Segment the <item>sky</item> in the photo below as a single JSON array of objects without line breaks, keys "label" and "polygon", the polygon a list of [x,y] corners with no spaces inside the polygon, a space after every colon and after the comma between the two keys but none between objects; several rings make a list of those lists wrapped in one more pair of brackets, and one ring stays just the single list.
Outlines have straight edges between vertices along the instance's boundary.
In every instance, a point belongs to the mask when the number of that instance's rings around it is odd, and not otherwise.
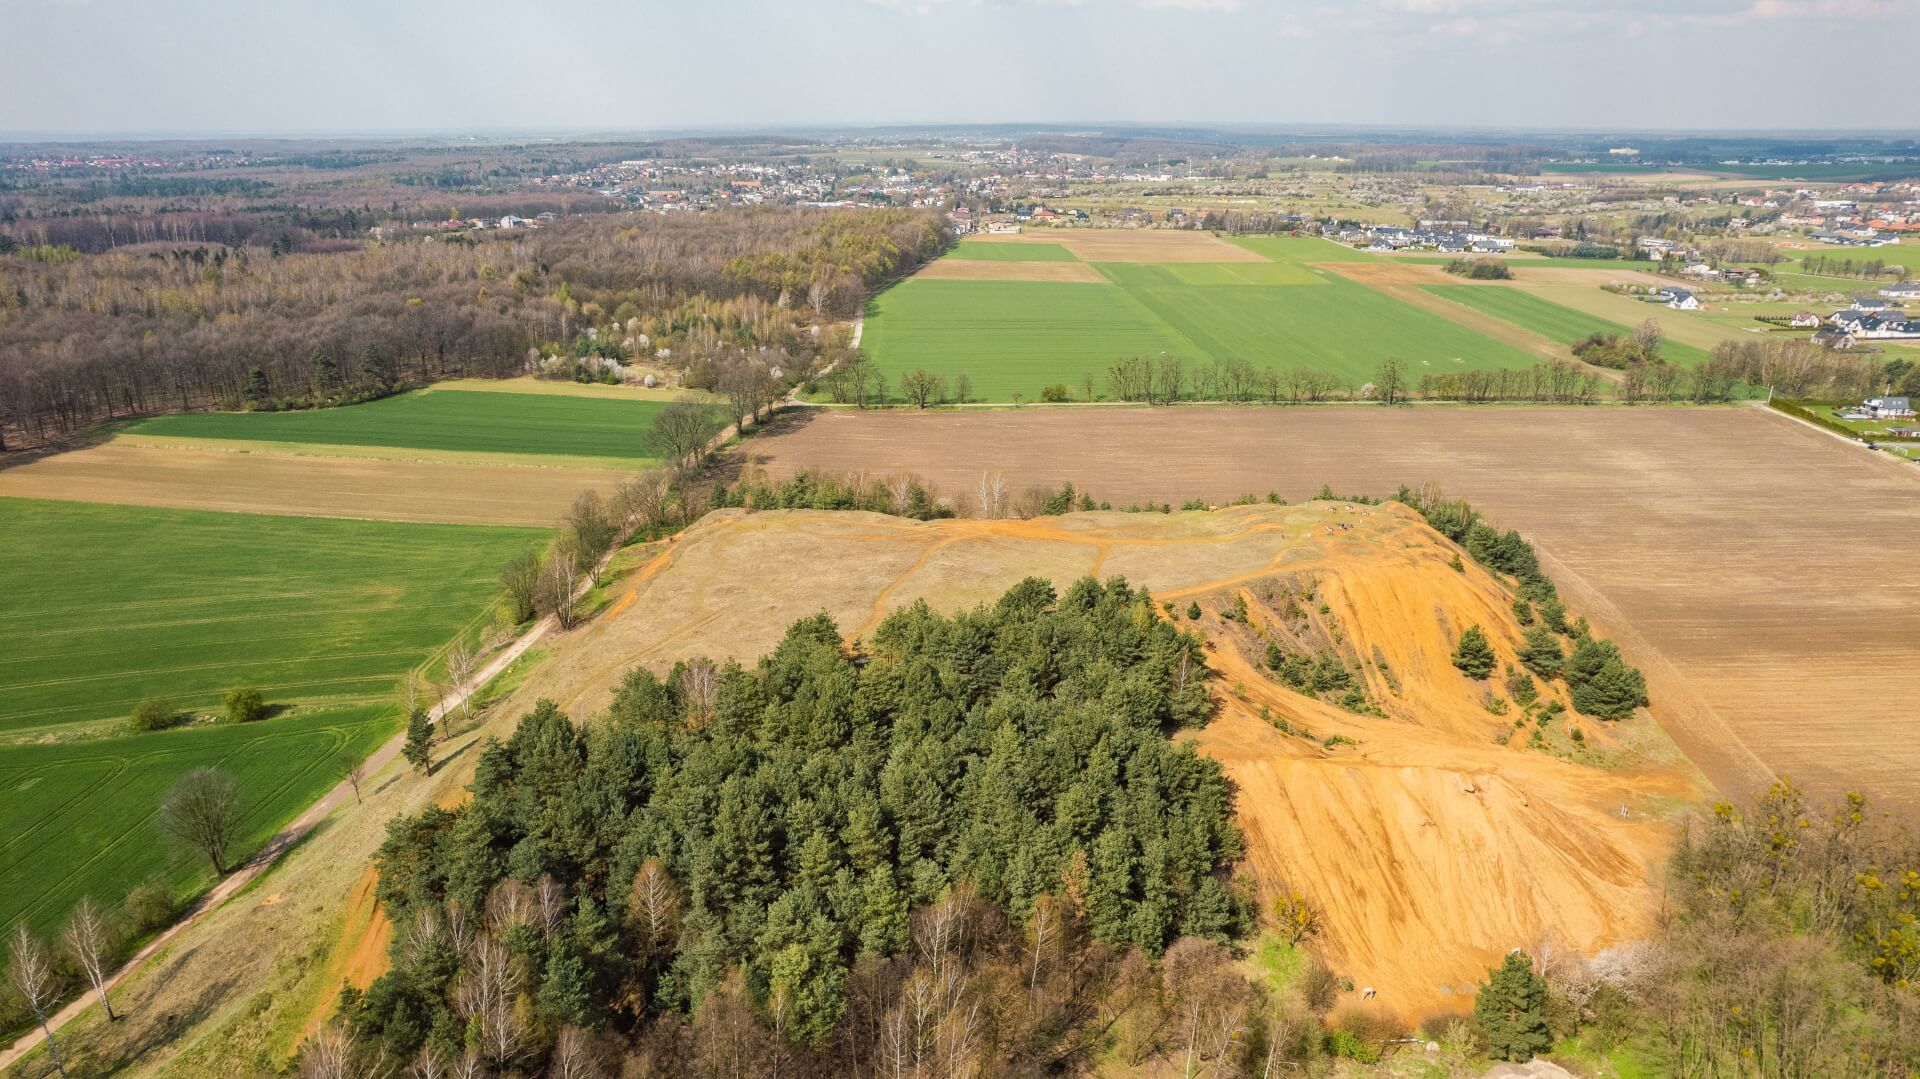
[{"label": "sky", "polygon": [[30,136],[108,135],[639,132],[917,123],[1086,122],[1375,125],[1552,130],[1877,130],[1906,133],[1920,127],[1912,45],[1920,33],[1920,0],[650,0],[577,0],[546,4],[493,0],[0,0],[0,133]]}]

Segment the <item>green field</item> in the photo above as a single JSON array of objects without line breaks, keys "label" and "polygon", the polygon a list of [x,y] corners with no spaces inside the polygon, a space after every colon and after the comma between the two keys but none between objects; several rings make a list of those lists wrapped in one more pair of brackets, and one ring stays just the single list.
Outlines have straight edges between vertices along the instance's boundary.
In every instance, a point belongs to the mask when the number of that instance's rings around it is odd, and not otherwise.
[{"label": "green field", "polygon": [[1653,272],[1659,266],[1656,262],[1641,260],[1509,255],[1465,254],[1452,256],[1432,255],[1408,256],[1394,256],[1390,261],[1421,265],[1444,265],[1459,259],[1493,259],[1503,262],[1514,270],[1517,276],[1526,269],[1575,269]]},{"label": "green field", "polygon": [[1105,393],[1105,373],[1114,361],[1131,356],[1175,355],[1194,365],[1236,359],[1267,368],[1316,367],[1359,385],[1390,355],[1407,361],[1413,375],[1472,367],[1526,367],[1536,357],[1307,263],[1335,245],[1288,239],[1287,244],[1319,244],[1318,255],[1293,246],[1295,257],[1279,263],[1183,264],[1101,264],[1107,284],[913,279],[887,290],[870,304],[863,344],[892,388],[902,374],[921,367],[948,376],[969,375],[977,401],[1036,400],[1043,386],[1063,382],[1081,396],[1084,376],[1093,374],[1098,392]]},{"label": "green field", "polygon": [[211,764],[232,773],[244,791],[245,831],[233,855],[249,853],[340,780],[337,759],[344,753],[363,758],[398,726],[392,709],[366,706],[284,716],[242,726],[212,725],[74,743],[0,746],[0,897],[0,928],[22,917],[43,934],[57,926],[82,894],[115,907],[133,887],[153,880],[180,897],[213,879],[203,856],[170,848],[154,829],[155,808],[171,785],[190,769]]},{"label": "green field", "polygon": [[1027,242],[962,241],[947,253],[947,257],[974,260],[1025,262],[1029,261],[1070,262],[1080,261],[1065,247],[1057,243]]},{"label": "green field", "polygon": [[0,534],[7,537],[7,555],[0,566],[0,734],[125,716],[139,699],[160,696],[183,708],[211,710],[224,690],[238,684],[259,686],[271,702],[356,703],[385,698],[399,677],[486,610],[498,588],[497,571],[513,552],[543,536],[530,529],[285,517],[0,498]]},{"label": "green field", "polygon": [[1276,262],[1288,263],[1341,262],[1362,262],[1385,261],[1383,256],[1360,250],[1347,245],[1316,237],[1270,236],[1227,237],[1231,243]]},{"label": "green field", "polygon": [[[1424,286],[1427,291],[1450,301],[1459,303],[1557,341],[1571,345],[1595,333],[1632,334],[1632,328],[1543,299],[1518,289],[1489,285]],[[1662,356],[1673,363],[1692,365],[1705,362],[1709,353],[1697,347],[1666,340],[1661,349]]]},{"label": "green field", "polygon": [[280,413],[189,413],[161,416],[141,422],[129,430],[143,435],[337,446],[397,447],[427,451],[454,451],[650,460],[655,455],[647,440],[651,423],[668,402],[653,400],[611,400],[562,395],[442,390],[423,390],[347,407]]}]

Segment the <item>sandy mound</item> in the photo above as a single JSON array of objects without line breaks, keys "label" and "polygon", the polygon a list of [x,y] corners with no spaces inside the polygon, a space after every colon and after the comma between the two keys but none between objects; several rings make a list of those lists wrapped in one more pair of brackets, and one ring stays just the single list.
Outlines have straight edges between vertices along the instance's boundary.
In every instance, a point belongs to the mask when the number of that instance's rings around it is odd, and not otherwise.
[{"label": "sandy mound", "polygon": [[[1238,813],[1249,838],[1248,867],[1265,896],[1291,886],[1325,908],[1324,950],[1336,969],[1378,992],[1375,1004],[1407,1018],[1470,1006],[1472,984],[1503,951],[1542,943],[1589,952],[1645,932],[1656,906],[1652,882],[1672,836],[1663,812],[1698,793],[1689,777],[1626,743],[1664,744],[1645,719],[1616,730],[1576,718],[1585,740],[1576,751],[1526,748],[1513,718],[1488,711],[1488,684],[1467,679],[1449,661],[1459,632],[1482,625],[1505,666],[1521,638],[1506,587],[1476,566],[1450,567],[1456,549],[1405,507],[1316,503],[1175,514],[1088,513],[1026,521],[915,522],[869,514],[729,511],[711,515],[637,575],[604,616],[563,639],[507,706],[516,711],[549,696],[580,717],[604,707],[623,672],[639,662],[660,671],[693,654],[749,661],[774,645],[792,620],[825,609],[851,638],[870,632],[886,612],[921,599],[948,610],[991,600],[1024,576],[1123,575],[1165,600],[1200,603],[1223,710],[1194,736],[1239,785]],[[1311,590],[1291,625],[1345,658],[1382,716],[1356,714],[1286,688],[1256,665],[1264,633],[1295,646],[1302,637],[1281,625],[1286,598]],[[1249,607],[1248,625],[1219,620],[1237,596]]]}]

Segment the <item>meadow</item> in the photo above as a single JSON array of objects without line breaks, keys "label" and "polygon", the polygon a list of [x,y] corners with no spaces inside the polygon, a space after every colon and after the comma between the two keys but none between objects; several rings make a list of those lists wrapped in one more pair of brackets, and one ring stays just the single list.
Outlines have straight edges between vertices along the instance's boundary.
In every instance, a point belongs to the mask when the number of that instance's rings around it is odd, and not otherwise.
[{"label": "meadow", "polygon": [[183,710],[213,710],[225,689],[242,684],[260,687],[270,702],[338,705],[384,699],[402,675],[485,611],[499,587],[497,573],[512,553],[544,536],[535,529],[286,517],[0,498],[0,533],[8,537],[8,556],[0,564],[0,683],[0,734],[124,717],[143,698],[162,697]]},{"label": "meadow", "polygon": [[391,706],[367,705],[286,715],[246,725],[210,725],[62,744],[8,745],[0,751],[0,926],[23,917],[36,931],[52,931],[83,894],[114,907],[135,887],[153,882],[174,899],[192,892],[213,878],[205,857],[164,844],[155,827],[155,809],[175,780],[196,767],[217,766],[233,774],[243,790],[244,827],[232,855],[243,858],[341,779],[340,757],[364,758],[397,727],[398,718]]},{"label": "meadow", "polygon": [[[869,304],[863,344],[891,389],[904,373],[923,368],[953,379],[964,372],[972,382],[972,399],[997,402],[1037,398],[1045,385],[1065,384],[1081,399],[1088,374],[1103,396],[1107,368],[1122,357],[1175,355],[1195,364],[1241,359],[1261,368],[1317,367],[1357,387],[1372,378],[1380,362],[1390,356],[1404,359],[1415,373],[1473,367],[1526,367],[1537,357],[1314,265],[1348,256],[1372,257],[1318,239],[1264,237],[1235,241],[1239,247],[1273,260],[1232,262],[1099,262],[1103,283],[914,279],[886,291]],[[1009,249],[1046,245],[1002,244]]]},{"label": "meadow", "polygon": [[571,395],[428,389],[352,406],[306,411],[267,413],[200,412],[155,417],[130,427],[131,434],[179,438],[358,447],[391,447],[428,451],[583,457],[643,462],[656,458],[647,436],[655,417],[669,402],[656,399],[605,399]]},{"label": "meadow", "polygon": [[[1562,343],[1573,344],[1595,333],[1632,334],[1631,327],[1561,305],[1517,289],[1490,285],[1427,286],[1427,291],[1450,301],[1459,303]],[[1670,341],[1663,343],[1661,354],[1669,361],[1685,365],[1703,363],[1708,357],[1706,350],[1690,345]]]}]

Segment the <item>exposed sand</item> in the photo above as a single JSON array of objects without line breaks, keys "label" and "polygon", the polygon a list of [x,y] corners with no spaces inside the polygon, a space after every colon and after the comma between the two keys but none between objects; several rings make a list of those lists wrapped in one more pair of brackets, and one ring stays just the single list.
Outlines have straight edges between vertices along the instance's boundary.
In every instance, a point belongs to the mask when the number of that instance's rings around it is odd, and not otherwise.
[{"label": "exposed sand", "polygon": [[[1519,637],[1503,589],[1479,569],[1451,570],[1452,548],[1403,508],[1320,504],[1170,515],[1099,513],[1023,521],[914,522],[868,514],[727,511],[710,516],[639,574],[609,613],[565,638],[505,707],[515,713],[546,696],[582,719],[604,707],[624,672],[639,662],[661,672],[688,655],[749,660],[769,650],[793,619],[824,608],[851,639],[871,632],[885,613],[921,599],[945,610],[991,601],[1023,576],[1042,575],[1063,584],[1085,573],[1123,574],[1166,600],[1198,597],[1210,611],[1277,575],[1312,574],[1336,624],[1363,657],[1378,649],[1399,682],[1397,691],[1377,676],[1371,690],[1390,712],[1386,720],[1346,713],[1271,684],[1216,634],[1211,651],[1224,713],[1195,738],[1222,761],[1240,789],[1239,814],[1252,842],[1248,862],[1263,893],[1291,883],[1327,908],[1327,953],[1338,969],[1381,993],[1375,1005],[1410,1017],[1467,1006],[1472,981],[1505,950],[1549,939],[1588,952],[1644,932],[1654,908],[1653,880],[1672,834],[1664,813],[1698,791],[1680,768],[1622,751],[1634,764],[1605,771],[1494,741],[1510,722],[1482,708],[1483,685],[1460,676],[1449,661],[1453,635],[1470,622],[1484,625],[1507,659]],[[1328,751],[1256,719],[1261,703],[1324,736],[1346,734],[1360,745]],[[1597,747],[1610,742],[1599,724],[1582,720]]]}]

